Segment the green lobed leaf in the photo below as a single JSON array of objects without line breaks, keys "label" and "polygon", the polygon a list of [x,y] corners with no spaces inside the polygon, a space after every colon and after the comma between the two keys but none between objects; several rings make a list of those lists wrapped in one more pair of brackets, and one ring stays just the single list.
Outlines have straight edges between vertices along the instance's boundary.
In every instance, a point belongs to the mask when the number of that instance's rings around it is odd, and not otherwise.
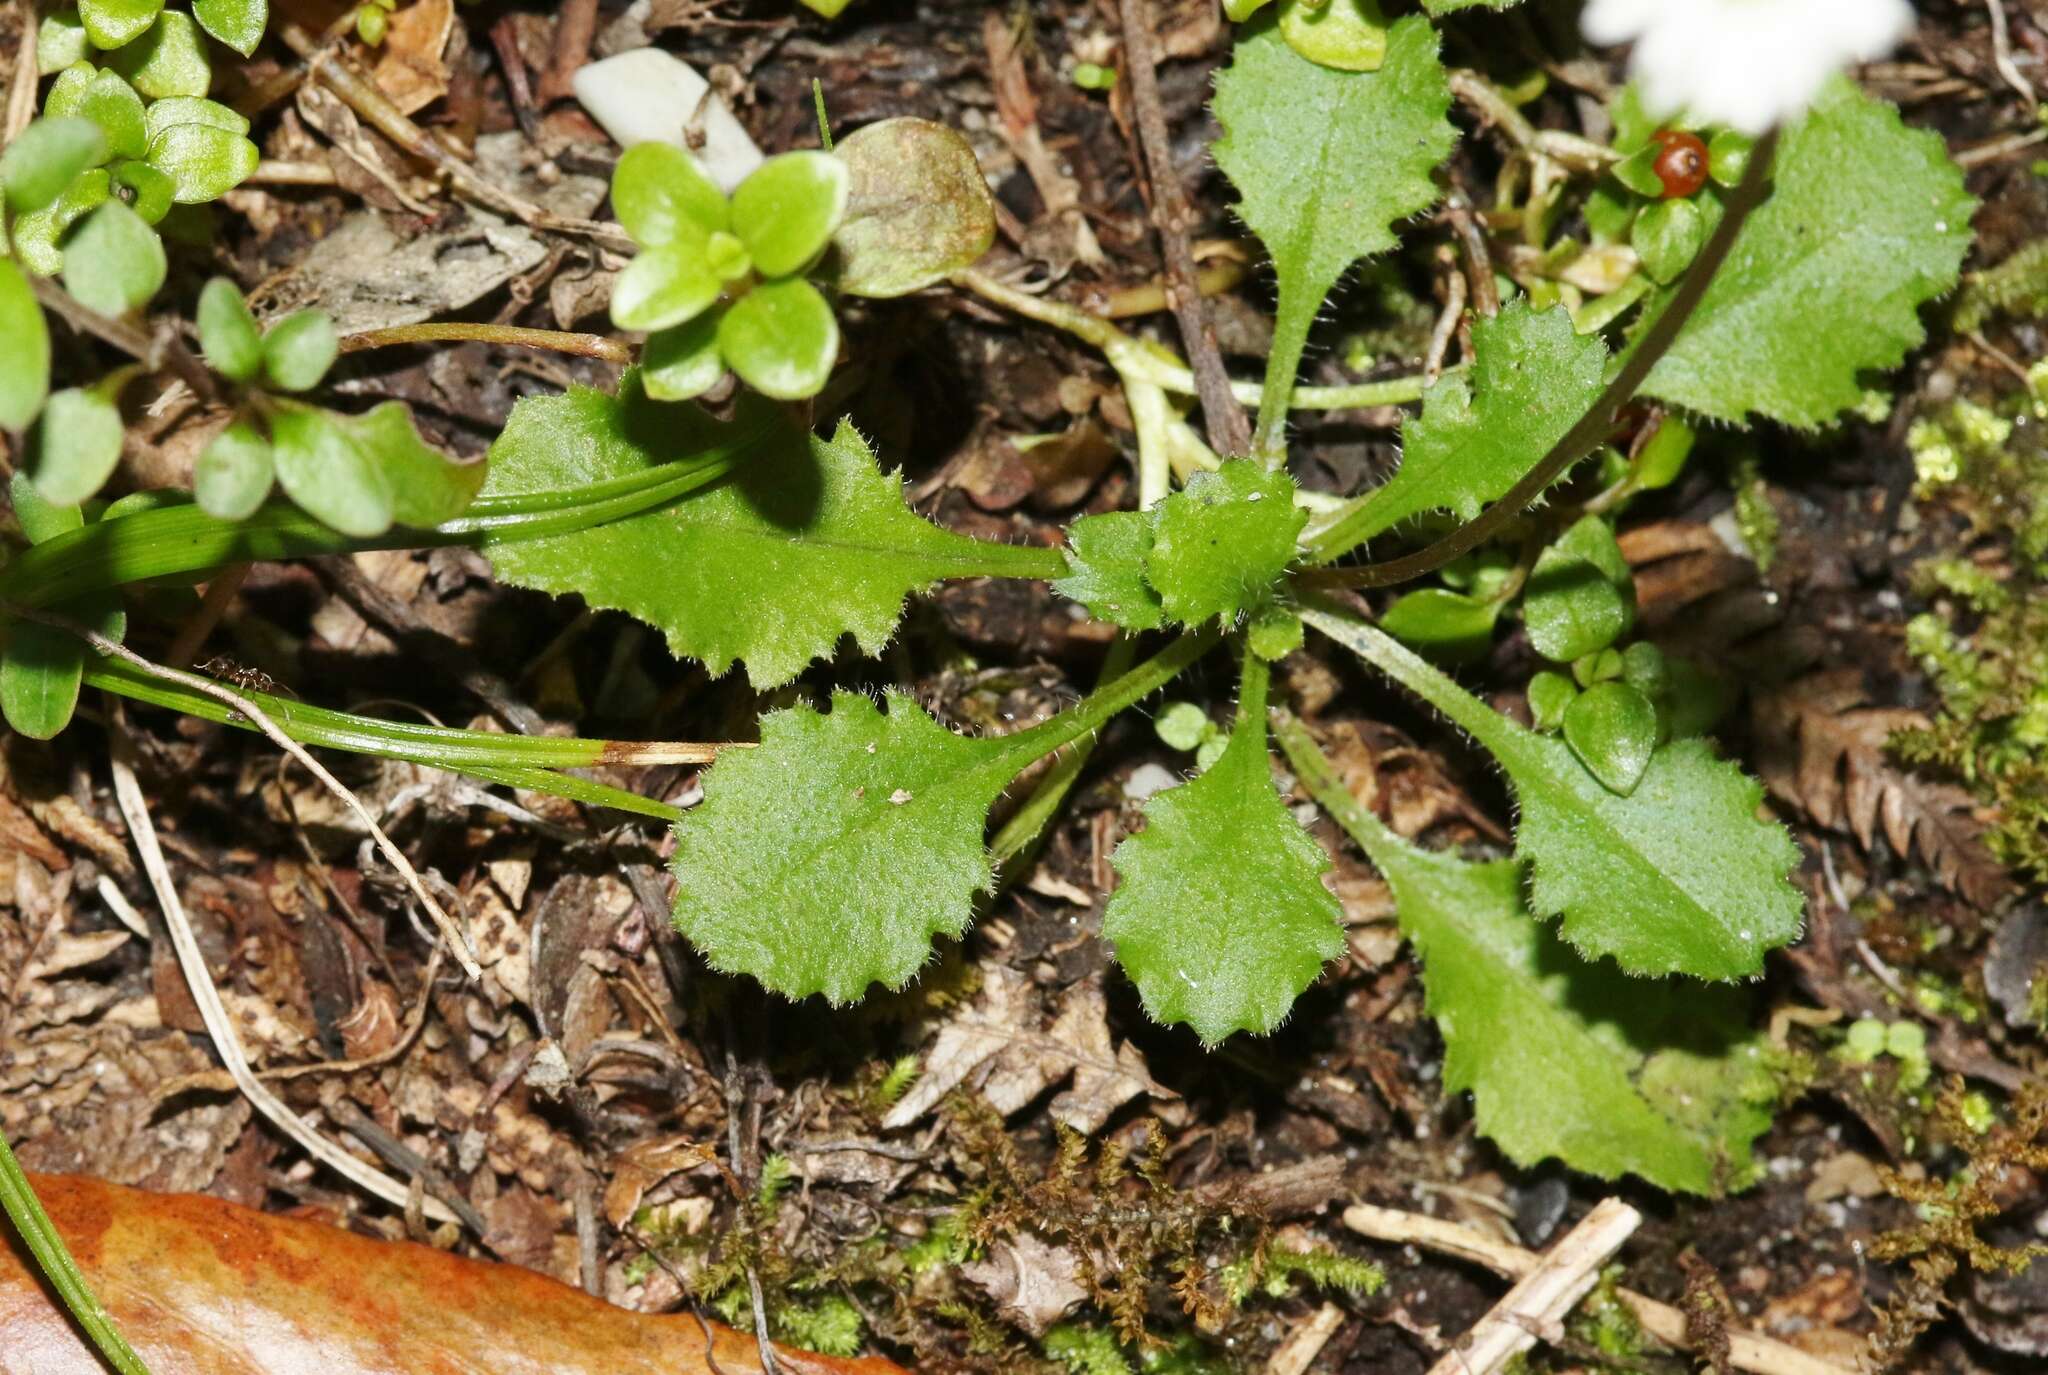
[{"label": "green lobed leaf", "polygon": [[835,692],[829,715],[798,706],[763,716],[759,748],[724,753],[704,776],[704,799],[677,827],[675,924],[716,970],[748,974],[791,998],[821,993],[837,1005],[858,1000],[873,983],[900,988],[928,960],[935,936],[960,934],[971,917],[973,896],[990,888],[993,874],[983,839],[988,810],[1021,766],[1007,740],[959,737],[938,724],[906,695],[891,691],[886,716],[865,695]]},{"label": "green lobed leaf", "polygon": [[1587,963],[1534,919],[1523,904],[1519,866],[1511,861],[1472,863],[1415,848],[1354,799],[1302,726],[1287,722],[1278,734],[1297,776],[1381,871],[1394,895],[1399,925],[1423,960],[1426,1004],[1445,1042],[1445,1088],[1472,1092],[1478,1129],[1524,1168],[1554,1156],[1576,1170],[1609,1179],[1632,1173],[1663,1189],[1713,1195],[1744,1187],[1758,1175],[1750,1145],[1770,1124],[1777,1089],[1758,1038],[1748,1031],[1749,995],[1675,980],[1650,986],[1605,962]]},{"label": "green lobed leaf", "polygon": [[1449,155],[1457,135],[1445,117],[1451,98],[1431,25],[1412,15],[1389,29],[1386,59],[1376,72],[1341,72],[1296,54],[1270,21],[1254,27],[1236,42],[1230,67],[1218,75],[1214,110],[1226,133],[1212,147],[1216,160],[1240,193],[1239,215],[1266,245],[1279,281],[1275,331],[1261,403],[1258,447],[1274,448],[1311,323],[1340,276],[1358,259],[1394,246],[1394,224],[1432,205],[1440,194],[1431,172]]},{"label": "green lobed leaf", "polygon": [[736,187],[731,200],[732,229],[741,239],[763,277],[781,277],[800,272],[822,252],[843,219],[851,181],[846,163],[828,153],[808,150],[781,154],[765,162]]},{"label": "green lobed leaf", "polygon": [[36,120],[0,152],[0,186],[4,186],[8,205],[24,215],[51,207],[83,173],[102,164],[111,156],[106,136],[93,121],[76,115]]},{"label": "green lobed leaf", "polygon": [[72,297],[84,305],[109,316],[121,316],[148,303],[164,283],[168,263],[160,238],[142,217],[119,199],[110,199],[91,213],[69,236],[65,250],[65,287]]},{"label": "green lobed leaf", "polygon": [[270,327],[262,337],[263,371],[270,385],[285,392],[303,392],[318,385],[338,356],[339,338],[331,318],[319,309],[304,309],[290,314]]},{"label": "green lobed leaf", "polygon": [[103,49],[119,48],[139,37],[153,25],[164,8],[163,0],[80,0],[78,11],[88,37],[94,46]]},{"label": "green lobed leaf", "polygon": [[764,395],[781,400],[799,400],[814,396],[824,387],[839,356],[840,332],[835,313],[818,288],[800,278],[759,283],[725,310],[717,323],[717,346],[723,359],[747,384]]},{"label": "green lobed leaf", "polygon": [[155,99],[180,96],[205,97],[211,84],[211,67],[200,30],[189,15],[177,10],[166,9],[144,35],[107,55],[108,64],[128,80],[142,95]]},{"label": "green lobed leaf", "polygon": [[54,507],[74,506],[98,492],[119,462],[125,428],[115,401],[124,373],[109,379],[112,385],[60,390],[50,396],[29,439],[26,470],[40,496]]},{"label": "green lobed leaf", "polygon": [[1282,1022],[1298,996],[1345,947],[1338,901],[1320,882],[1330,860],[1290,813],[1274,786],[1267,747],[1266,692],[1269,669],[1259,656],[1246,654],[1237,722],[1221,758],[1193,781],[1154,794],[1145,805],[1146,827],[1119,844],[1111,859],[1122,881],[1103,913],[1103,934],[1138,987],[1148,1014],[1162,1023],[1186,1023],[1210,1047],[1241,1030],[1264,1035]]},{"label": "green lobed leaf", "polygon": [[287,495],[305,511],[344,534],[366,539],[389,530],[395,519],[395,502],[390,479],[356,441],[340,417],[319,408],[279,400],[270,414],[272,448],[277,478]]},{"label": "green lobed leaf", "polygon": [[12,259],[0,258],[0,429],[15,431],[25,428],[41,410],[48,393],[51,365],[51,344],[46,320],[27,274]]},{"label": "green lobed leaf", "polygon": [[704,777],[704,800],[677,824],[675,924],[716,969],[748,974],[791,998],[820,993],[835,1003],[854,1002],[873,984],[902,987],[930,957],[933,937],[965,930],[975,894],[990,889],[993,873],[983,839],[988,809],[1024,766],[1084,735],[1170,679],[1215,642],[1192,634],[1037,728],[984,740],[956,735],[933,720],[904,693],[888,692],[886,714],[861,693],[835,692],[829,715],[798,706],[765,715],[757,749],[724,751]]},{"label": "green lobed leaf", "polygon": [[784,684],[849,634],[866,653],[878,652],[893,633],[907,595],[945,578],[1009,571],[1037,577],[1059,564],[1057,552],[986,544],[937,528],[909,511],[898,475],[881,473],[867,444],[844,422],[830,441],[810,436],[765,401],[744,401],[734,423],[721,426],[694,405],[652,402],[631,379],[616,398],[577,387],[564,396],[521,400],[491,452],[486,495],[565,489],[631,474],[717,446],[756,440],[755,451],[728,480],[669,507],[573,534],[494,545],[486,549],[501,580],[556,593],[579,593],[592,606],[623,610],[663,630],[673,653],[702,660],[715,675],[742,661],[757,689]]},{"label": "green lobed leaf", "polygon": [[275,466],[271,445],[262,433],[245,419],[231,423],[203,449],[194,463],[194,498],[206,513],[224,520],[244,520],[262,505],[274,484]]},{"label": "green lobed leaf", "polygon": [[253,175],[260,161],[260,152],[250,139],[214,125],[196,122],[171,125],[153,139],[148,150],[148,161],[173,180],[173,199],[180,204],[200,204],[215,200]]},{"label": "green lobed leaf", "polygon": [[219,277],[209,280],[201,294],[195,316],[202,350],[209,365],[217,372],[232,381],[245,384],[254,380],[264,365],[263,338],[238,286],[230,279]]},{"label": "green lobed leaf", "polygon": [[1466,372],[1446,374],[1425,393],[1422,414],[1404,423],[1402,464],[1390,480],[1349,505],[1332,526],[1325,547],[1340,552],[1422,513],[1443,510],[1468,522],[1525,476],[1591,405],[1603,385],[1608,353],[1597,336],[1575,334],[1567,309],[1534,310],[1524,298],[1506,305],[1495,317],[1475,319],[1472,328],[1474,361]]},{"label": "green lobed leaf", "polygon": [[1154,514],[1154,540],[1146,559],[1146,578],[1159,593],[1167,616],[1192,625],[1216,616],[1231,617],[1269,600],[1279,579],[1297,555],[1296,541],[1307,515],[1294,502],[1295,483],[1284,471],[1270,470],[1259,460],[1236,458],[1214,471],[1198,472],[1183,489],[1161,500]]},{"label": "green lobed leaf", "polygon": [[262,39],[268,20],[268,0],[192,0],[192,12],[199,25],[216,39],[246,57],[251,56]]},{"label": "green lobed leaf", "polygon": [[1685,974],[1724,981],[1758,974],[1764,952],[1795,940],[1801,930],[1804,900],[1786,879],[1799,853],[1783,826],[1758,818],[1762,787],[1697,739],[1678,740],[1656,751],[1632,794],[1619,797],[1585,769],[1563,741],[1534,734],[1490,708],[1384,633],[1341,610],[1312,604],[1303,618],[1429,702],[1491,753],[1506,773],[1520,808],[1516,852],[1532,869],[1531,906],[1541,915],[1562,914],[1562,936],[1590,957],[1611,956],[1630,974]]},{"label": "green lobed leaf", "polygon": [[1154,629],[1166,623],[1160,596],[1145,578],[1145,562],[1153,547],[1153,518],[1151,512],[1117,511],[1082,517],[1069,526],[1068,575],[1053,582],[1054,591],[1086,606],[1093,617],[1132,630]]},{"label": "green lobed leaf", "polygon": [[849,188],[844,218],[834,235],[831,265],[834,286],[842,293],[867,297],[898,297],[933,284],[979,260],[993,243],[996,229],[993,200],[971,144],[957,131],[930,120],[902,116],[865,126],[840,141],[833,152],[849,169]]},{"label": "green lobed leaf", "polygon": [[1972,236],[1973,202],[1938,133],[1904,127],[1896,110],[1837,77],[1802,119],[1785,131],[1777,156],[1773,191],[1747,222],[1693,315],[1645,382],[1644,393],[1735,424],[1754,413],[1804,428],[1824,424],[1861,401],[1865,372],[1893,367],[1925,337],[1917,307],[1953,287]]}]

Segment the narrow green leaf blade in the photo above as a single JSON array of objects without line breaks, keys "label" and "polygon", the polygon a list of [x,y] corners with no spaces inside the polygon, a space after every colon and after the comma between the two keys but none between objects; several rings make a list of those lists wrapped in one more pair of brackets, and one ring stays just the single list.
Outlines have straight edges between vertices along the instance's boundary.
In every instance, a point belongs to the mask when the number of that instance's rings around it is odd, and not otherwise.
[{"label": "narrow green leaf blade", "polygon": [[1383,632],[1338,609],[1312,604],[1302,617],[1431,704],[1485,747],[1505,769],[1520,807],[1516,852],[1532,866],[1531,906],[1540,915],[1562,914],[1562,936],[1591,957],[1610,955],[1631,975],[1684,974],[1727,981],[1760,973],[1764,952],[1796,940],[1802,925],[1804,900],[1786,879],[1799,851],[1781,825],[1758,818],[1762,787],[1697,739],[1678,740],[1656,751],[1629,797],[1618,796],[1587,771],[1564,742],[1528,731],[1495,711]]},{"label": "narrow green leaf blade", "polygon": [[1445,1042],[1444,1086],[1473,1093],[1478,1128],[1525,1168],[1554,1156],[1574,1169],[1609,1179],[1632,1173],[1664,1189],[1713,1195],[1744,1187],[1757,1175],[1750,1145],[1770,1123],[1777,1090],[1759,1039],[1748,1031],[1748,994],[1674,980],[1655,985],[1624,975],[1610,962],[1586,963],[1532,917],[1522,902],[1519,865],[1510,861],[1475,863],[1417,849],[1356,802],[1302,726],[1290,722],[1278,733],[1297,776],[1383,873],[1395,898],[1399,925],[1425,963],[1426,1004]]},{"label": "narrow green leaf blade", "polygon": [[1394,224],[1430,206],[1439,196],[1432,170],[1448,156],[1457,137],[1446,117],[1451,95],[1429,22],[1413,15],[1391,26],[1385,60],[1375,72],[1345,72],[1322,66],[1296,53],[1270,21],[1238,39],[1231,66],[1218,76],[1214,110],[1226,133],[1214,146],[1214,157],[1240,193],[1239,215],[1267,247],[1278,279],[1278,310],[1260,413],[1260,448],[1276,440],[1311,323],[1330,290],[1357,259],[1394,246]]},{"label": "narrow green leaf blade", "polygon": [[983,837],[988,809],[1015,773],[1009,741],[969,739],[946,730],[902,693],[888,693],[886,715],[863,694],[838,692],[827,715],[800,706],[764,716],[760,747],[724,753],[704,776],[704,800],[677,825],[675,924],[715,969],[749,975],[792,999],[821,993],[836,1005],[858,1000],[874,983],[900,988],[927,961],[935,936],[960,934],[971,917],[973,896],[990,888],[992,872]]},{"label": "narrow green leaf blade", "polygon": [[1246,655],[1239,717],[1228,746],[1212,768],[1188,783],[1157,793],[1145,804],[1146,828],[1119,845],[1112,860],[1123,881],[1104,912],[1103,933],[1139,989],[1148,1014],[1161,1023],[1187,1023],[1207,1046],[1238,1032],[1268,1033],[1281,1023],[1299,995],[1344,947],[1338,900],[1320,883],[1329,859],[1290,814],[1273,784],[1266,742],[1265,704],[1268,667],[1255,655]]},{"label": "narrow green leaf blade", "polygon": [[1953,287],[1971,241],[1974,204],[1938,133],[1904,127],[1896,110],[1837,77],[1781,141],[1771,196],[1753,213],[1695,312],[1645,383],[1645,393],[1724,421],[1742,424],[1753,413],[1805,428],[1824,424],[1862,399],[1861,374],[1895,366],[1925,337],[1917,307]]},{"label": "narrow green leaf blade", "polygon": [[667,508],[572,534],[493,545],[487,551],[500,578],[521,586],[581,595],[593,606],[624,610],[663,630],[673,653],[702,660],[715,675],[742,660],[756,688],[778,687],[849,634],[866,653],[878,652],[893,632],[907,595],[947,577],[1010,571],[1044,577],[1059,569],[1058,552],[985,544],[940,529],[917,517],[905,503],[899,476],[881,472],[865,442],[845,423],[830,441],[809,436],[764,401],[744,404],[735,424],[721,427],[693,405],[650,402],[634,382],[617,399],[589,390],[521,402],[491,452],[487,495],[562,489],[632,474],[677,458],[759,434],[771,436],[730,479]]},{"label": "narrow green leaf blade", "polygon": [[47,323],[26,273],[13,260],[0,258],[0,429],[19,431],[28,425],[40,411],[49,392],[51,352]]}]

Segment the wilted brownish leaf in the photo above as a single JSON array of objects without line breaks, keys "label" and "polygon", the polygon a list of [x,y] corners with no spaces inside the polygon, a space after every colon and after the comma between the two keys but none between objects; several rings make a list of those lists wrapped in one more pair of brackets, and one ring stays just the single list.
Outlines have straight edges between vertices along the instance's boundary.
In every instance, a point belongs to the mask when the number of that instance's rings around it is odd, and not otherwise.
[{"label": "wilted brownish leaf", "polygon": [[1984,827],[1969,793],[1956,785],[1930,780],[1898,766],[1885,751],[1894,732],[1927,727],[1928,719],[1916,710],[1868,706],[1861,672],[1853,667],[1820,671],[1752,698],[1752,719],[1759,743],[1756,762],[1773,795],[1800,808],[1820,827],[1850,832],[1867,850],[1880,829],[1899,855],[1919,855],[1943,883],[1977,906],[1991,906],[2010,889],[2010,877],[1982,842]]}]

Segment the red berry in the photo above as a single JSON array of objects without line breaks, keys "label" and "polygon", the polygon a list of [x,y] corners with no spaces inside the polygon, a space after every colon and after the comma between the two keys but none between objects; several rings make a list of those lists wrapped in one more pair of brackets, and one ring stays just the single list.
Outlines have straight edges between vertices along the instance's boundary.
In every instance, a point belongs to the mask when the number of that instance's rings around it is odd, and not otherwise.
[{"label": "red berry", "polygon": [[1662,184],[1664,199],[1690,197],[1700,189],[1708,177],[1710,161],[1708,149],[1703,141],[1694,134],[1678,130],[1660,130],[1653,136],[1660,148],[1651,168]]}]

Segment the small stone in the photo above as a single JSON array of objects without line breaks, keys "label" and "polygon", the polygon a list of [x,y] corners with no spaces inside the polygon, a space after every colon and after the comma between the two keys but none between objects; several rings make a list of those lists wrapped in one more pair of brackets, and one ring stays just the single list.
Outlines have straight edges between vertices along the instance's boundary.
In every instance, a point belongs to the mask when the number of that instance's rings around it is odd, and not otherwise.
[{"label": "small stone", "polygon": [[695,154],[712,180],[729,193],[764,161],[763,154],[723,100],[694,68],[664,50],[650,47],[627,52],[581,67],[574,79],[574,92],[588,113],[622,147],[661,141]]}]

